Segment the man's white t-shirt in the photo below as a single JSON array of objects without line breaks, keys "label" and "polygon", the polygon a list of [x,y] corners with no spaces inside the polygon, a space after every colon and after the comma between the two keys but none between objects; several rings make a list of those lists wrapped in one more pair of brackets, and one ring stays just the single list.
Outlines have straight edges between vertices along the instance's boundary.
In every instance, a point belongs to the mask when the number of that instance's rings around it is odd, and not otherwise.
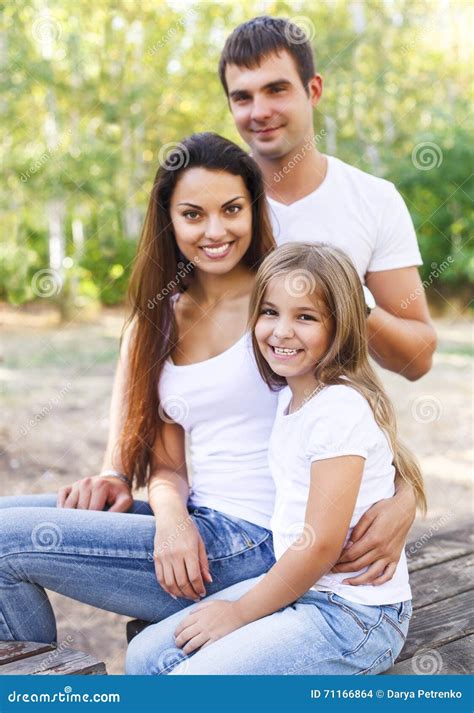
[{"label": "man's white t-shirt", "polygon": [[412,220],[402,197],[392,183],[384,179],[371,175],[332,156],[327,156],[327,174],[321,185],[309,195],[289,205],[268,198],[274,235],[278,245],[289,242],[320,242],[329,244],[344,250],[352,260],[363,282],[367,273],[421,265],[422,261]]},{"label": "man's white t-shirt", "polygon": [[[276,417],[269,443],[269,464],[276,488],[275,510],[271,522],[275,554],[278,560],[303,532],[303,543],[309,542],[316,534],[304,527],[305,515],[311,479],[311,467],[314,462],[342,456],[357,455],[365,459],[361,483],[346,538],[346,542],[353,528],[365,512],[376,502],[393,496],[395,472],[391,448],[387,437],[375,420],[371,407],[363,396],[350,385],[329,385],[308,401],[298,410],[291,414],[286,413],[292,394],[287,386],[280,393]],[[344,579],[356,576],[366,570],[350,573],[327,573],[316,582],[312,589],[333,592],[350,601],[370,605],[397,603],[411,598],[406,557],[403,550],[392,580],[378,586],[342,584]]]}]

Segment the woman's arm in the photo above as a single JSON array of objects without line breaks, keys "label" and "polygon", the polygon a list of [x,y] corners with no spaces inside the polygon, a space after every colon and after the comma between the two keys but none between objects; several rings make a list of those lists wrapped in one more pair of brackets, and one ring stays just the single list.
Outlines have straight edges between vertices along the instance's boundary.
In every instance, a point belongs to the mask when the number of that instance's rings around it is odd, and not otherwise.
[{"label": "woman's arm", "polygon": [[184,430],[178,424],[165,422],[162,427],[154,448],[152,472],[148,488],[149,502],[156,518],[156,529],[154,545],[154,559],[156,576],[163,589],[175,597],[185,597],[195,601],[206,595],[204,581],[212,583],[205,547],[199,531],[187,509],[189,490],[185,456]]},{"label": "woman's arm", "polygon": [[[107,504],[110,511],[121,512],[127,511],[133,503],[130,486],[115,477],[107,477],[97,475],[81,479],[59,490],[57,503],[57,507],[97,510],[103,510]],[[125,333],[115,373],[110,409],[108,438],[101,471],[112,469],[123,472],[120,456],[119,441],[127,406],[128,360],[131,327]]]},{"label": "woman's arm", "polygon": [[311,469],[311,481],[306,512],[304,529],[301,535],[288,549],[262,580],[240,599],[234,602],[221,601],[203,602],[182,622],[176,631],[176,643],[187,654],[218,639],[236,629],[258,619],[273,613],[298,599],[326,573],[330,570],[341,552],[355,506],[364,467],[364,459],[359,456],[344,456],[313,462]]},{"label": "woman's arm", "polygon": [[395,495],[390,498],[379,501],[366,511],[353,529],[350,540],[346,545],[332,571],[340,573],[354,572],[367,568],[366,571],[356,577],[344,580],[344,584],[357,585],[380,585],[390,580],[395,572],[409,532],[416,515],[416,499],[413,486],[397,474],[395,481]]}]

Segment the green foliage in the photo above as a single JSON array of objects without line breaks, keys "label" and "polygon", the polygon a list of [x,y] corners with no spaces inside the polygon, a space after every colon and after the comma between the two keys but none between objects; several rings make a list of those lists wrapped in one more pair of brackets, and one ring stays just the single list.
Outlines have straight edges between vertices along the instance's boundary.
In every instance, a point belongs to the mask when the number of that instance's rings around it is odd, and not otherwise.
[{"label": "green foliage", "polygon": [[[467,120],[471,85],[468,29],[472,8],[461,0],[446,4],[436,0],[379,2],[375,0],[323,2],[211,2],[191,4],[97,0],[92,4],[62,0],[48,6],[20,0],[4,9],[4,80],[2,163],[8,186],[0,205],[5,226],[0,265],[0,297],[16,304],[36,298],[30,284],[36,272],[49,266],[49,241],[54,210],[61,219],[64,255],[70,259],[64,269],[64,289],[58,299],[71,299],[78,304],[97,299],[108,305],[123,300],[140,229],[161,147],[195,131],[211,129],[240,142],[217,76],[218,57],[226,37],[238,23],[262,13],[296,18],[312,38],[318,71],[325,77],[325,92],[315,115],[315,129],[328,128],[327,140],[318,147],[353,164],[394,181],[404,195],[417,228],[424,261],[423,278],[450,254],[455,260],[438,278],[436,289],[464,289],[474,278],[473,249],[468,239],[473,227],[471,170],[473,155]],[[416,166],[413,150],[425,141],[435,144],[442,153],[442,163],[428,170]],[[73,235],[72,222],[80,222],[85,236],[83,246]]]}]

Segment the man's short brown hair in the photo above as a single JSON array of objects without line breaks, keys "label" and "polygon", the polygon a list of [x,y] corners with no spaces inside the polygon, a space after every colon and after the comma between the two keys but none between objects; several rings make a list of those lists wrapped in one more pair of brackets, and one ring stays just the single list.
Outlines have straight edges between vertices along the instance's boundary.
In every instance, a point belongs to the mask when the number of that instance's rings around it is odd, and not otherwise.
[{"label": "man's short brown hair", "polygon": [[270,54],[286,51],[290,54],[294,61],[303,86],[308,92],[308,83],[315,74],[314,59],[311,45],[303,30],[286,19],[267,16],[260,16],[239,25],[227,39],[220,57],[218,69],[220,80],[228,97],[228,89],[225,76],[226,67],[231,64],[252,69],[259,66],[263,58]]}]

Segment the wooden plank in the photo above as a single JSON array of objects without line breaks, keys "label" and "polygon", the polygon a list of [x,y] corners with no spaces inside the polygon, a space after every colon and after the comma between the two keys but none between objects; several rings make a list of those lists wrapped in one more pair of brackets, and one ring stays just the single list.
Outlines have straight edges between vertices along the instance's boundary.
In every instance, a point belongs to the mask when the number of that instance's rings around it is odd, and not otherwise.
[{"label": "wooden plank", "polygon": [[470,634],[474,632],[474,592],[469,591],[415,610],[410,623],[407,641],[399,657],[400,661],[410,658],[420,649],[430,649]]},{"label": "wooden plank", "polygon": [[474,554],[462,557],[426,568],[414,571],[410,577],[410,585],[412,590],[413,604],[414,610],[454,596],[472,589],[474,580]]},{"label": "wooden plank", "polygon": [[431,650],[421,650],[413,657],[397,664],[384,673],[398,675],[448,675],[471,674],[474,670],[474,635],[455,640]]},{"label": "wooden plank", "polygon": [[473,553],[474,551],[474,532],[471,528],[467,527],[440,533],[431,533],[428,529],[428,532],[423,534],[416,540],[406,545],[406,553],[409,571],[412,572],[443,562]]},{"label": "wooden plank", "polygon": [[50,644],[24,641],[0,641],[0,666],[35,655],[54,650],[56,648],[54,644]]},{"label": "wooden plank", "polygon": [[0,675],[44,675],[65,674],[69,675],[74,674],[107,674],[105,664],[99,661],[93,657],[83,652],[69,649],[41,654],[7,664],[0,667]]}]

